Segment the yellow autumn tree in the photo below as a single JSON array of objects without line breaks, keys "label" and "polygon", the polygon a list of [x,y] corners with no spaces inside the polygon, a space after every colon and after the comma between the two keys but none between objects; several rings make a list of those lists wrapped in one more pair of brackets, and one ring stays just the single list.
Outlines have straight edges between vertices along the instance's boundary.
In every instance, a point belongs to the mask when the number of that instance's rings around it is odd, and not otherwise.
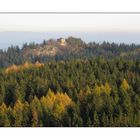
[{"label": "yellow autumn tree", "polygon": [[101,87],[96,84],[95,85],[93,90],[96,95],[100,95],[102,91]]},{"label": "yellow autumn tree", "polygon": [[42,97],[41,99],[41,103],[44,108],[49,112],[51,112],[54,117],[58,119],[60,119],[63,114],[66,110],[67,106],[69,106],[72,102],[71,98],[65,93],[58,93],[54,94],[54,92],[50,90],[49,90],[47,95],[46,97]]},{"label": "yellow autumn tree", "polygon": [[79,94],[77,95],[79,100],[81,101],[87,98],[84,97],[86,97],[92,93],[90,87],[89,88],[88,84],[84,90],[80,90]]},{"label": "yellow autumn tree", "polygon": [[109,84],[107,83],[109,82],[105,82],[105,83],[102,87],[103,92],[109,95],[111,92],[111,88]]},{"label": "yellow autumn tree", "polygon": [[17,100],[14,106],[13,110],[14,122],[14,126],[22,126],[23,116],[23,105],[20,100]]},{"label": "yellow autumn tree", "polygon": [[67,106],[69,106],[72,102],[71,98],[65,93],[66,94],[61,93],[57,93],[56,96],[55,103],[54,101],[53,108],[53,112],[54,110],[53,115],[57,118],[61,118],[61,116],[66,110]]},{"label": "yellow autumn tree", "polygon": [[127,91],[130,87],[127,81],[125,80],[127,79],[123,79],[122,83],[121,83],[120,87],[123,91]]},{"label": "yellow autumn tree", "polygon": [[53,108],[54,103],[56,99],[56,94],[55,96],[54,92],[49,89],[47,96],[45,97],[46,99],[46,104],[49,109],[52,110]]},{"label": "yellow autumn tree", "polygon": [[12,66],[11,66],[5,69],[5,71],[8,75],[8,73],[19,72],[23,70],[28,69],[32,67],[34,67],[35,68],[44,66],[44,64],[37,61],[35,64],[30,63],[26,61],[23,65],[16,66],[14,63]]},{"label": "yellow autumn tree", "polygon": [[2,105],[0,107],[0,121],[1,119],[0,123],[0,127],[3,127],[1,126],[6,127],[10,126],[10,123],[7,112],[8,111],[6,106],[3,102]]},{"label": "yellow autumn tree", "polygon": [[30,63],[26,61],[23,65],[20,66],[21,69],[27,69],[32,65]]},{"label": "yellow autumn tree", "polygon": [[8,73],[17,72],[19,71],[19,67],[14,64],[13,65],[7,68],[6,69],[5,71],[8,75]]},{"label": "yellow autumn tree", "polygon": [[39,62],[40,61],[35,61],[37,62],[33,65],[36,67],[40,67],[44,66],[44,64]]}]

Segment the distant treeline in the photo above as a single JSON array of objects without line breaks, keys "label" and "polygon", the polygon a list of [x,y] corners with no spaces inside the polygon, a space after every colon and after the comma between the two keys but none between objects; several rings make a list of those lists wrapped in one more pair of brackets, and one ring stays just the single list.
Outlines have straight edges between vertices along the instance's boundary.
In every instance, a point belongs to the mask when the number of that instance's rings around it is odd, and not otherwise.
[{"label": "distant treeline", "polygon": [[50,44],[54,42],[54,40],[50,40],[46,41],[44,40],[41,44],[31,43],[28,44],[26,42],[21,49],[17,46],[13,46],[9,47],[6,51],[0,50],[0,68],[5,67],[15,64],[17,65],[22,64],[26,61],[34,63],[37,61],[42,62],[46,62],[56,60],[54,61],[64,60],[68,60],[78,58],[83,59],[90,58],[94,58],[101,57],[109,59],[120,58],[124,58],[128,60],[139,60],[140,56],[140,45],[130,44],[130,45],[122,43],[122,44],[111,43],[105,42],[98,44],[100,43],[91,42],[87,44],[85,43],[80,39],[70,37],[66,40],[71,48],[77,46],[78,46],[79,50],[78,53],[74,51],[65,51],[64,53],[60,54],[59,53],[54,56],[48,56],[44,55],[36,56],[33,55],[25,56],[25,50],[28,51],[28,49],[35,49],[40,46],[42,46],[42,47],[47,44]]}]

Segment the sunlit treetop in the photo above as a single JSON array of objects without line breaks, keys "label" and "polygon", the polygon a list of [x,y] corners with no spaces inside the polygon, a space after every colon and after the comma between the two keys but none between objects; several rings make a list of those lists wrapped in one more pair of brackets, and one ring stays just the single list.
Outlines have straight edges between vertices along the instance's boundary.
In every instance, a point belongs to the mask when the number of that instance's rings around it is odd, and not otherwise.
[{"label": "sunlit treetop", "polygon": [[18,65],[18,66],[14,64],[11,66],[5,69],[6,74],[15,72],[19,72],[23,70],[28,69],[32,67],[34,68],[38,68],[44,66],[44,64],[39,62],[38,60],[35,64],[30,63],[26,61],[23,65]]}]

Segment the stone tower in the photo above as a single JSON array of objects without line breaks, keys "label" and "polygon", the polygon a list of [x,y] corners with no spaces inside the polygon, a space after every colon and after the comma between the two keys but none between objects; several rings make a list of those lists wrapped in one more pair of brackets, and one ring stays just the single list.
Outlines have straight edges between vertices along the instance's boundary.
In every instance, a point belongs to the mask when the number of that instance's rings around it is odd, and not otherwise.
[{"label": "stone tower", "polygon": [[66,44],[66,40],[64,38],[61,38],[57,39],[57,41],[60,45],[65,46]]}]

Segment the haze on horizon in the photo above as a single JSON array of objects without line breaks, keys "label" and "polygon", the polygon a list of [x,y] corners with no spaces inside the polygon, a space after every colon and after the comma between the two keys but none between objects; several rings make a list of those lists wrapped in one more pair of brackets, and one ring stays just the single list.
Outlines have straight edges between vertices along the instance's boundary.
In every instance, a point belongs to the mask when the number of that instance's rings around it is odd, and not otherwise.
[{"label": "haze on horizon", "polygon": [[40,42],[44,39],[63,37],[73,36],[81,38],[85,41],[87,42],[92,41],[101,42],[105,40],[106,41],[120,43],[122,42],[127,43],[135,43],[140,44],[140,14],[0,14],[0,48],[5,48],[11,45],[11,44],[16,45],[21,45],[26,42],[30,42],[34,41],[36,42]]}]

